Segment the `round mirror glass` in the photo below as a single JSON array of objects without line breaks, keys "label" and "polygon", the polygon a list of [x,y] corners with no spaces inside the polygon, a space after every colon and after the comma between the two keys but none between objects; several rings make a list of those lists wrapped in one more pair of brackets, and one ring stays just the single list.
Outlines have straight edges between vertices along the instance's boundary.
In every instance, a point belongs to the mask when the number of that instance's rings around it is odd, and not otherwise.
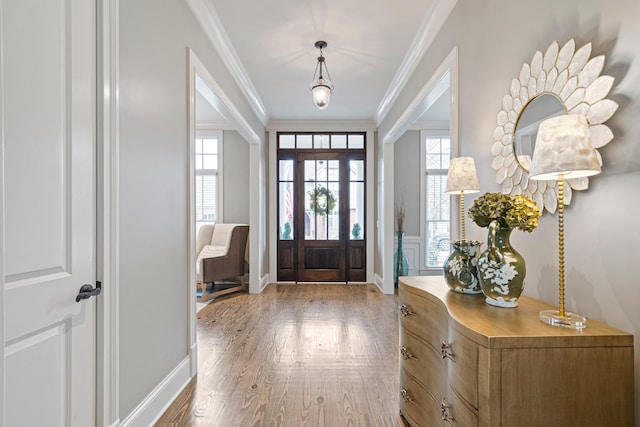
[{"label": "round mirror glass", "polygon": [[542,93],[532,99],[523,109],[516,123],[513,141],[516,158],[521,167],[528,171],[530,170],[531,160],[535,147],[537,132],[540,122],[551,117],[567,114],[564,105],[558,97],[551,93]]}]

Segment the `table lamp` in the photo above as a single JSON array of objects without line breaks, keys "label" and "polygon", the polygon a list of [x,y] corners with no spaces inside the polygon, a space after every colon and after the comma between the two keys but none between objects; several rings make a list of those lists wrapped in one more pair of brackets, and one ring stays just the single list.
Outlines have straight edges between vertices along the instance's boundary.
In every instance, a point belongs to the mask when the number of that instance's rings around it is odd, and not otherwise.
[{"label": "table lamp", "polygon": [[559,310],[546,310],[539,312],[540,320],[553,326],[564,327],[574,329],[581,329],[586,327],[586,318],[578,314],[565,311],[564,229],[564,180],[574,178],[591,176],[600,173],[601,167],[597,154],[591,143],[589,124],[584,116],[579,114],[570,114],[547,119],[540,123],[532,159],[529,179],[538,180],[557,180],[558,198],[559,271]]},{"label": "table lamp", "polygon": [[479,184],[474,161],[472,157],[459,157],[451,159],[447,177],[446,189],[445,194],[460,194],[461,228],[461,240],[466,240],[465,223],[465,218],[464,197],[465,193],[475,193],[479,192]]}]

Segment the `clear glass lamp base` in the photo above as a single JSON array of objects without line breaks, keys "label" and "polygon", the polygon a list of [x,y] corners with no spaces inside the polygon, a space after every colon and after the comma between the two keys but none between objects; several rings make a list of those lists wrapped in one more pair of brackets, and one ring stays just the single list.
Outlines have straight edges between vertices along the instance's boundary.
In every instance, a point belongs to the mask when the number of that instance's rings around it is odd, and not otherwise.
[{"label": "clear glass lamp base", "polygon": [[565,312],[565,316],[560,316],[558,310],[544,310],[539,313],[539,319],[543,322],[548,324],[552,326],[563,327],[571,329],[581,329],[586,328],[587,319],[584,317],[578,314],[567,312]]}]

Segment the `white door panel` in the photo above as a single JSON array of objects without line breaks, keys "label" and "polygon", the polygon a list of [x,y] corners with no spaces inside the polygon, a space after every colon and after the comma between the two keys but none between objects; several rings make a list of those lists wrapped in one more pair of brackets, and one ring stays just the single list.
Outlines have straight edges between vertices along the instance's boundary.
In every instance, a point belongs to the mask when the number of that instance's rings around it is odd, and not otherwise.
[{"label": "white door panel", "polygon": [[4,228],[5,354],[5,420],[7,426],[89,426],[95,424],[96,298],[75,302],[81,284],[96,284],[95,220],[96,216],[95,179],[96,126],[95,56],[96,36],[95,0],[0,0],[2,41],[2,61],[0,71],[2,86],[2,143],[4,151]]}]

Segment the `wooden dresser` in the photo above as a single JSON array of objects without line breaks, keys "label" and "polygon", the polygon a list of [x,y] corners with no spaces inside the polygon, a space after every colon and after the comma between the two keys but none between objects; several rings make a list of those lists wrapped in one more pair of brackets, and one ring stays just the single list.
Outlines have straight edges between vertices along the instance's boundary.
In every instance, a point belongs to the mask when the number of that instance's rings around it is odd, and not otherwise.
[{"label": "wooden dresser", "polygon": [[518,308],[499,308],[485,304],[483,296],[464,295],[450,291],[441,277],[401,277],[399,284],[400,352],[400,412],[412,426],[500,426],[504,427],[547,426],[634,426],[634,375],[633,336],[590,319],[585,330],[579,331],[549,326],[538,320],[539,310],[553,308],[547,304],[522,296]]}]

